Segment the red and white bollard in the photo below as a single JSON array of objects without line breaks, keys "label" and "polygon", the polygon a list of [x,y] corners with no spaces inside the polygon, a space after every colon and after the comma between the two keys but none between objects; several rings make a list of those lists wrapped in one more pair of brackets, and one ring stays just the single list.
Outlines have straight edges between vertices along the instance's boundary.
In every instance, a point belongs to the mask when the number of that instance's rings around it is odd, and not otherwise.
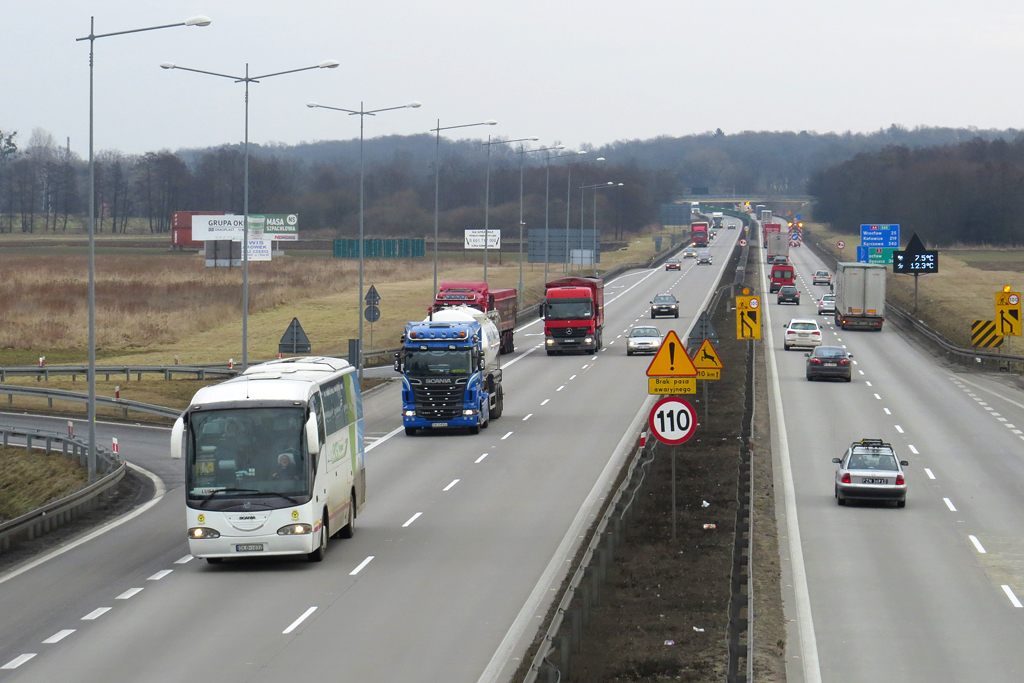
[{"label": "red and white bollard", "polygon": [[646,444],[647,433],[646,432],[642,432],[640,438],[640,448],[644,448]]},{"label": "red and white bollard", "polygon": [[74,430],[73,423],[70,419],[67,423],[67,428],[69,438],[74,436]]},{"label": "red and white bollard", "polygon": [[43,367],[44,365],[45,360],[45,356],[40,356],[39,359],[39,367]]},{"label": "red and white bollard", "polygon": [[228,365],[229,369],[233,369],[233,362],[234,364],[233,358],[231,358],[229,359],[229,363]]},{"label": "red and white bollard", "polygon": [[278,357],[280,359],[284,358],[283,357],[283,353],[279,352]]},{"label": "red and white bollard", "polygon": [[117,454],[119,453],[118,439],[116,437],[112,438],[112,453]]},{"label": "red and white bollard", "polygon": [[174,365],[176,365],[176,367],[179,363],[179,358],[177,354],[174,357]]},{"label": "red and white bollard", "polygon": [[115,398],[118,399],[120,398],[119,387],[119,385],[118,385],[116,386],[115,387]]}]

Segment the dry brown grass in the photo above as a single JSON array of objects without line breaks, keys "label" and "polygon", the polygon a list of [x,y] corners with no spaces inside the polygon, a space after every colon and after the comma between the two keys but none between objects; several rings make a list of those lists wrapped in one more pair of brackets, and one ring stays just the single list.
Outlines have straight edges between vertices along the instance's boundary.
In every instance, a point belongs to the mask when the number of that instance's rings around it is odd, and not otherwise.
[{"label": "dry brown grass", "polygon": [[[994,252],[992,257],[986,260],[979,257],[977,251],[939,250],[939,273],[919,277],[918,308],[917,317],[949,340],[961,346],[969,347],[971,320],[994,320],[994,295],[1007,284],[1017,291],[1024,287],[1024,273],[1019,272],[1018,264],[1024,261],[1024,250],[1001,249]],[[834,232],[826,225],[811,223],[812,231],[823,238],[834,255],[839,256],[839,250],[835,248],[835,241],[844,240],[846,245],[842,255],[843,260],[856,261],[856,248],[861,236]],[[895,275],[889,272],[887,285],[889,296],[907,311],[913,310],[914,292],[914,278],[908,275]],[[1007,337],[1003,347],[1005,353],[1024,356],[1024,340],[1020,337]],[[1006,270],[998,270],[998,260],[1006,263]],[[973,266],[971,263],[984,264],[984,269]]]},{"label": "dry brown grass", "polygon": [[84,468],[56,453],[47,456],[43,451],[35,450],[28,452],[23,448],[0,448],[0,521],[15,518],[45,504],[70,494],[84,486],[87,480],[87,472]]}]

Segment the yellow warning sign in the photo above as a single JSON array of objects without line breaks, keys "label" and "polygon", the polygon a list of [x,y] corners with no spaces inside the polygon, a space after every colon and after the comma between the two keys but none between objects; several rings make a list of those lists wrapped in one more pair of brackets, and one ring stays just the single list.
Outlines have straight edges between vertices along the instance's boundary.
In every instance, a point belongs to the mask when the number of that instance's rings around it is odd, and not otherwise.
[{"label": "yellow warning sign", "polygon": [[723,365],[717,353],[708,339],[704,339],[701,345],[692,360],[695,368],[699,369],[722,369]]},{"label": "yellow warning sign", "polygon": [[669,395],[680,394],[696,394],[696,379],[687,377],[649,377],[649,395],[658,395],[665,394]]},{"label": "yellow warning sign", "polygon": [[1022,331],[1021,310],[1021,296],[1019,292],[1004,291],[995,293],[996,324],[997,334],[1005,336],[1021,336]]},{"label": "yellow warning sign", "polygon": [[677,334],[670,330],[666,336],[659,350],[652,360],[646,372],[648,377],[696,377],[697,371],[687,353]]},{"label": "yellow warning sign", "polygon": [[736,296],[736,309],[737,339],[761,339],[760,301],[757,296]]}]

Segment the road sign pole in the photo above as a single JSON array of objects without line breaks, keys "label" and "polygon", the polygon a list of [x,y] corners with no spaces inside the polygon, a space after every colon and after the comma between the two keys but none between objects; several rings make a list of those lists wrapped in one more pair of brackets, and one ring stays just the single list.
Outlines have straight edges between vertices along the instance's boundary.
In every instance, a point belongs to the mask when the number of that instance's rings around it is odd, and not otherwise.
[{"label": "road sign pole", "polygon": [[670,447],[671,455],[671,487],[672,509],[672,541],[675,542],[677,538],[677,511],[676,488],[676,447]]},{"label": "road sign pole", "polygon": [[705,418],[705,426],[709,423],[708,410],[708,380],[703,380],[703,395]]},{"label": "road sign pole", "polygon": [[914,272],[914,313],[916,314],[918,310],[918,281],[919,273]]}]

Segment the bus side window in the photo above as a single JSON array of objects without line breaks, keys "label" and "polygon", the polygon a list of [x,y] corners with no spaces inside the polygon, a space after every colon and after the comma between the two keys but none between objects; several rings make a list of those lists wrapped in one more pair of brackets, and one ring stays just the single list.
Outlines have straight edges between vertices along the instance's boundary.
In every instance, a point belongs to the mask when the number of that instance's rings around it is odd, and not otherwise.
[{"label": "bus side window", "polygon": [[326,434],[323,407],[319,391],[313,395],[310,403],[315,413],[317,421],[319,440],[322,447],[326,442]]}]

